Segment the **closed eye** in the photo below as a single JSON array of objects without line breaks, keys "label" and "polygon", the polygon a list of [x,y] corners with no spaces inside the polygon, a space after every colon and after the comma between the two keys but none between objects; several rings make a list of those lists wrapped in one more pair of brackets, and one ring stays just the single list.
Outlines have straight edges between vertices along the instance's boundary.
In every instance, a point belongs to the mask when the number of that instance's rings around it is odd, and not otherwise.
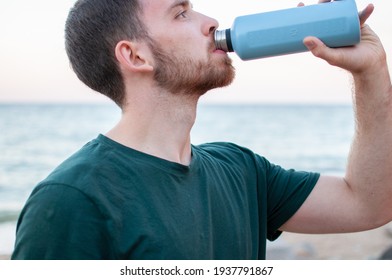
[{"label": "closed eye", "polygon": [[184,11],[180,13],[174,18],[178,19],[176,18],[187,18],[187,11]]},{"label": "closed eye", "polygon": [[193,4],[188,0],[178,0],[171,6],[170,10],[173,10],[178,9],[178,14],[177,12],[175,18],[187,18],[188,16],[188,12],[193,9]]}]

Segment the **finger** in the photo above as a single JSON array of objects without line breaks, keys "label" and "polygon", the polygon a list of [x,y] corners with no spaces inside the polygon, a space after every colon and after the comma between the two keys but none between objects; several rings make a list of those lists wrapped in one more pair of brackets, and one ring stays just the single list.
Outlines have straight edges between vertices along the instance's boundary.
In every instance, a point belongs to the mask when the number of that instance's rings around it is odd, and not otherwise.
[{"label": "finger", "polygon": [[302,7],[306,5],[302,2],[301,2],[296,6],[298,7]]},{"label": "finger", "polygon": [[307,48],[311,51],[313,55],[317,57],[325,60],[330,64],[335,66],[338,64],[342,64],[342,58],[340,57],[340,53],[338,49],[334,49],[330,48],[324,44],[321,40],[315,37],[306,37],[303,42]]},{"label": "finger", "polygon": [[369,17],[370,17],[374,10],[374,6],[373,4],[369,4],[366,8],[359,13],[360,23],[361,26],[363,26]]},{"label": "finger", "polygon": [[322,47],[322,43],[323,44],[319,39],[315,37],[309,36],[304,39],[303,42],[307,48],[311,51],[313,51],[317,48]]}]

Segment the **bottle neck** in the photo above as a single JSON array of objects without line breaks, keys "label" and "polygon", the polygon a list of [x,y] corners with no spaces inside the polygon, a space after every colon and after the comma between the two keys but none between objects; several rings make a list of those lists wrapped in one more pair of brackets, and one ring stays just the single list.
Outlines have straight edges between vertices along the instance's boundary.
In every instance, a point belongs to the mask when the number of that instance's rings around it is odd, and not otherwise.
[{"label": "bottle neck", "polygon": [[234,50],[232,45],[231,36],[231,31],[230,29],[227,29],[223,30],[216,30],[214,34],[215,45],[217,49],[224,50],[222,51],[229,52],[233,52]]}]

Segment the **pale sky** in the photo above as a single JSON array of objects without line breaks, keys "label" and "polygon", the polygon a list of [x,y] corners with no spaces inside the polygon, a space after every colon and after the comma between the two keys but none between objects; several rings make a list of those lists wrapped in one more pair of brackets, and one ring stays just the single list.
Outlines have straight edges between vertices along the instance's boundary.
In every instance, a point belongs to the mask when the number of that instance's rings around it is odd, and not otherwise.
[{"label": "pale sky", "polygon": [[[64,49],[64,25],[68,12],[76,0],[12,0],[1,0],[0,17],[0,102],[106,102],[106,98],[90,90],[80,82],[70,68]],[[345,71],[332,67],[308,53],[298,54],[243,62],[234,54],[230,54],[237,70],[237,77],[233,85],[227,88],[215,90],[203,98],[203,102],[269,102],[348,103],[351,99],[349,76]],[[230,27],[235,17],[242,15],[295,7],[299,1],[295,0],[244,0],[238,1],[216,0],[193,0],[194,9],[217,19],[221,29]],[[392,52],[392,1],[380,0],[356,0],[359,11],[368,3],[373,3],[377,9],[367,23],[377,32],[383,42],[388,55]],[[306,1],[305,5],[315,4],[318,0]],[[391,55],[388,63],[392,67]]]}]

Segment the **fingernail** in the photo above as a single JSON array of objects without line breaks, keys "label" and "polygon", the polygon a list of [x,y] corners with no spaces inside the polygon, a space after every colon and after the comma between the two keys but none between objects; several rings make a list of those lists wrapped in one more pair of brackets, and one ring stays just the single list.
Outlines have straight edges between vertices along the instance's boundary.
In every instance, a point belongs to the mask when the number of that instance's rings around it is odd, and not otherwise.
[{"label": "fingernail", "polygon": [[312,40],[308,40],[304,42],[305,46],[310,50],[314,49],[316,46],[315,42]]}]

